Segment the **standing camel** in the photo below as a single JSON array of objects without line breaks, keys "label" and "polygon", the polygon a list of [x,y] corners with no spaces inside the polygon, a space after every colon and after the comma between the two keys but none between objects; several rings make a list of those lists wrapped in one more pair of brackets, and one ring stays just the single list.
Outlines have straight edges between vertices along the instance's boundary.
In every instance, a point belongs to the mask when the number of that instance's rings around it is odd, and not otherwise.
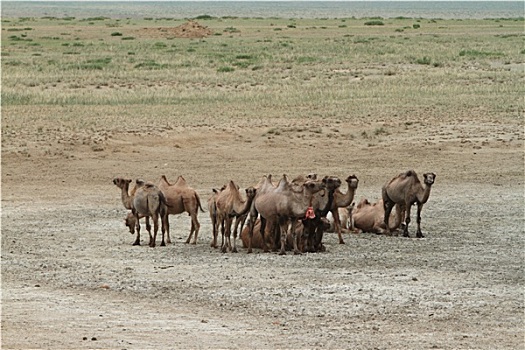
[{"label": "standing camel", "polygon": [[[174,184],[169,183],[165,175],[162,175],[159,182],[159,188],[166,198],[168,206],[168,214],[176,215],[187,212],[191,218],[191,226],[189,235],[185,243],[189,243],[194,233],[194,238],[191,244],[196,244],[200,226],[200,224],[197,217],[199,209],[203,212],[204,211],[201,205],[200,198],[196,191],[188,185],[183,177],[179,176],[177,180]],[[168,221],[167,231],[169,236],[169,223]]]},{"label": "standing camel", "polygon": [[335,232],[337,232],[340,244],[345,244],[342,235],[342,228],[341,221],[338,208],[345,208],[349,206],[352,202],[354,198],[355,192],[358,186],[359,180],[355,175],[349,175],[345,180],[347,183],[348,188],[346,193],[343,194],[339,189],[334,194],[334,199],[331,210],[334,222],[334,228]]},{"label": "standing camel", "polygon": [[[130,179],[116,178],[112,180],[114,184],[121,189],[121,198],[124,205],[127,209],[131,209],[134,217],[134,222],[136,230],[136,238],[133,245],[140,245],[140,217],[146,217],[146,228],[149,234],[149,246],[154,248],[158,229],[158,222],[160,217],[162,236],[161,246],[165,246],[165,234],[167,219],[167,208],[166,199],[158,187],[151,183],[146,183],[141,180],[136,180],[136,184],[131,194],[128,192]],[[154,232],[152,237],[149,221],[150,216],[152,219],[154,227]]]},{"label": "standing camel", "polygon": [[[267,176],[263,176],[255,187],[257,192],[255,197],[252,203],[249,214],[249,221],[248,225],[249,229],[247,249],[247,254],[252,253],[252,243],[253,231],[255,227],[257,218],[258,218],[259,214],[255,206],[257,198],[276,188],[276,185],[272,181],[272,175],[270,174]],[[266,221],[261,217],[261,233],[264,233]],[[263,237],[263,248],[266,253],[268,250]]]},{"label": "standing camel", "polygon": [[[237,218],[247,213],[250,209],[253,200],[256,194],[256,190],[253,186],[246,189],[246,199],[242,198],[239,188],[233,181],[230,181],[222,191],[218,192],[215,202],[216,208],[217,223],[221,225],[222,242],[221,246],[221,250],[224,254],[229,249],[233,252],[237,252],[236,244],[237,230],[234,231],[233,244],[233,248],[230,239],[232,222],[234,217]],[[213,240],[216,240],[215,235]]]},{"label": "standing camel", "polygon": [[403,236],[409,237],[408,227],[410,222],[410,213],[411,207],[415,202],[417,205],[417,237],[420,238],[424,237],[421,231],[420,225],[421,221],[421,212],[423,205],[427,202],[431,192],[431,188],[435,181],[436,173],[426,173],[423,175],[424,179],[423,185],[414,170],[410,170],[400,174],[385,184],[382,189],[382,196],[384,204],[384,221],[386,233],[390,234],[389,218],[392,210],[395,204],[399,205],[401,210],[405,210],[405,224]]},{"label": "standing camel", "polygon": [[314,194],[325,188],[325,183],[316,181],[306,181],[302,186],[301,190],[294,189],[284,174],[277,187],[268,191],[259,197],[255,198],[254,203],[255,209],[261,217],[261,230],[265,229],[265,233],[271,234],[270,229],[278,224],[280,228],[280,236],[281,244],[280,255],[286,255],[285,247],[289,221],[292,220],[292,229],[294,249],[294,254],[301,254],[297,246],[295,227],[296,219],[304,217],[313,213],[312,207],[314,198]]},{"label": "standing camel", "polygon": [[[168,214],[176,215],[187,212],[191,218],[191,226],[189,235],[186,241],[187,244],[190,243],[193,234],[195,234],[192,244],[196,244],[198,233],[200,228],[200,224],[197,217],[199,209],[204,211],[201,205],[200,198],[194,189],[188,186],[184,178],[180,175],[174,184],[169,183],[165,175],[162,175],[159,181],[158,188],[162,191],[167,203]],[[169,220],[168,220],[166,225],[167,239],[167,243],[171,243]],[[126,225],[132,225],[134,219],[128,216],[126,220]]]}]

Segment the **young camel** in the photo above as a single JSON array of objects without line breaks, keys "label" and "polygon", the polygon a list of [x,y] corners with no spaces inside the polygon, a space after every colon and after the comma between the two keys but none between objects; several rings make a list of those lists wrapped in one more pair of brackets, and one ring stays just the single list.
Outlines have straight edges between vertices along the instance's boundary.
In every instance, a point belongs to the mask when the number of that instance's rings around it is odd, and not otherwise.
[{"label": "young camel", "polygon": [[271,234],[271,228],[278,224],[280,228],[280,238],[281,244],[280,255],[286,255],[285,247],[289,221],[291,219],[294,247],[294,254],[301,254],[297,246],[295,227],[296,219],[303,218],[313,212],[312,205],[313,207],[314,194],[325,188],[325,183],[316,181],[306,181],[302,186],[301,190],[294,189],[284,174],[276,188],[272,189],[255,199],[254,205],[261,218],[261,230],[265,229],[265,233]]},{"label": "young camel", "polygon": [[212,229],[213,237],[210,247],[217,248],[218,223],[217,210],[217,208],[216,201],[219,193],[225,189],[224,185],[220,190],[218,190],[214,188],[212,190],[212,194],[208,199],[208,209],[212,226]]},{"label": "young camel", "polygon": [[[123,204],[127,209],[131,209],[133,215],[136,232],[136,238],[133,245],[140,245],[140,217],[146,217],[146,228],[149,234],[149,247],[155,247],[156,238],[158,230],[158,222],[160,217],[162,236],[161,246],[165,246],[165,233],[167,218],[167,206],[165,197],[159,189],[154,185],[140,180],[136,180],[136,184],[131,194],[128,192],[130,179],[116,178],[112,180],[114,184],[121,189],[121,197]],[[150,216],[152,218],[154,232],[152,237],[149,221]],[[133,232],[130,227],[130,232]]]},{"label": "young camel", "polygon": [[343,194],[341,191],[337,190],[334,194],[334,199],[331,210],[334,222],[334,228],[335,232],[337,232],[340,244],[345,244],[342,235],[342,230],[341,219],[339,213],[339,208],[345,208],[349,206],[352,202],[354,198],[355,192],[358,186],[359,180],[355,175],[349,175],[345,180],[347,183],[348,188],[346,193]]},{"label": "young camel", "polygon": [[[360,230],[362,232],[366,232],[379,234],[383,234],[387,231],[384,225],[384,203],[382,199],[372,204],[364,197],[351,211],[352,221],[356,230]],[[401,225],[403,217],[403,213],[400,206],[396,204],[395,222],[390,225],[390,231],[397,230]],[[390,219],[392,219],[392,213]]]},{"label": "young camel", "polygon": [[395,177],[384,185],[382,189],[382,196],[384,204],[384,223],[387,234],[390,234],[389,218],[394,205],[397,204],[405,211],[405,225],[402,236],[409,237],[408,227],[410,222],[410,213],[411,207],[415,202],[417,205],[417,229],[416,233],[418,238],[424,237],[421,231],[420,225],[421,221],[421,212],[423,205],[427,202],[431,192],[431,188],[435,181],[436,173],[424,173],[424,183],[422,184],[414,170],[410,170]]},{"label": "young camel", "polygon": [[[218,192],[215,202],[217,223],[221,225],[222,242],[221,246],[221,250],[224,254],[228,249],[232,252],[237,252],[236,243],[237,233],[236,229],[234,232],[233,243],[233,248],[230,240],[231,228],[233,221],[233,217],[237,218],[247,213],[250,209],[253,200],[256,194],[256,190],[253,186],[246,189],[246,199],[244,200],[241,195],[239,188],[233,181],[230,181],[223,191]],[[213,240],[216,241],[215,235]]]}]

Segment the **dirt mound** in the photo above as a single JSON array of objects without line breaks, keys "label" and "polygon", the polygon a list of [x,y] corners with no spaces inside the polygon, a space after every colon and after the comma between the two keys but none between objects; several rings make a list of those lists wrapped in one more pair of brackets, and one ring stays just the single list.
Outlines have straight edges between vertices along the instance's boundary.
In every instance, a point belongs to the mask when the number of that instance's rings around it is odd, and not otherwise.
[{"label": "dirt mound", "polygon": [[176,27],[143,28],[140,33],[148,36],[159,37],[167,37],[190,38],[203,38],[213,34],[213,31],[207,27],[202,25],[195,21],[189,21],[185,23]]}]

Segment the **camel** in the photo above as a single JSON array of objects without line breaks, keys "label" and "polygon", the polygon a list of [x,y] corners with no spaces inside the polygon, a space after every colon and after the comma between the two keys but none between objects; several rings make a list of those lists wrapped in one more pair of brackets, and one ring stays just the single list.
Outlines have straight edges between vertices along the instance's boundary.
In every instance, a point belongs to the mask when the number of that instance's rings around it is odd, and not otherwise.
[{"label": "camel", "polygon": [[325,218],[332,208],[335,200],[335,196],[341,184],[341,180],[334,176],[326,176],[321,180],[325,183],[328,196],[316,194],[316,202],[314,205],[314,216],[308,216],[301,219],[302,226],[304,227],[303,232],[303,242],[305,243],[303,251],[313,252],[326,251],[322,241],[324,233],[329,225],[329,221]]},{"label": "camel", "polygon": [[[166,200],[168,208],[168,215],[176,215],[187,212],[191,218],[191,226],[189,235],[185,243],[189,244],[193,235],[193,240],[190,244],[196,244],[200,227],[200,224],[197,217],[199,209],[204,212],[200,201],[200,197],[194,189],[188,186],[184,177],[180,176],[174,184],[169,183],[165,175],[162,175],[159,181],[158,187],[162,192]],[[167,243],[171,243],[169,222],[168,220],[166,229],[168,240],[167,238]]]},{"label": "camel", "polygon": [[348,188],[346,193],[343,194],[341,191],[337,190],[334,194],[334,199],[331,210],[334,222],[334,228],[338,235],[339,240],[339,244],[345,244],[342,235],[342,229],[341,220],[338,208],[344,207],[348,207],[352,202],[359,182],[358,178],[354,175],[349,175],[345,180],[347,183]]},{"label": "camel", "polygon": [[431,192],[431,188],[435,181],[436,174],[431,172],[423,174],[424,180],[423,185],[414,170],[410,170],[400,174],[385,184],[382,189],[382,198],[384,202],[384,222],[387,234],[390,234],[389,217],[394,205],[397,204],[405,211],[405,225],[403,231],[403,236],[409,237],[408,227],[410,222],[410,213],[411,207],[415,202],[417,205],[417,229],[416,234],[418,238],[424,237],[421,231],[420,222],[421,224],[421,212],[423,205],[427,202]]},{"label": "camel", "polygon": [[[228,249],[232,252],[237,252],[236,241],[237,235],[237,231],[234,231],[233,244],[233,248],[230,239],[232,222],[234,217],[237,218],[244,215],[250,210],[252,202],[256,194],[256,190],[254,187],[250,187],[245,190],[246,194],[246,199],[244,200],[241,195],[239,188],[233,181],[230,181],[222,191],[218,192],[215,200],[217,223],[220,223],[222,238],[221,250],[224,254]],[[216,237],[214,235],[214,241],[216,241]]]},{"label": "camel", "polygon": [[[338,213],[340,220],[341,226],[341,233],[348,233],[353,232],[354,227],[352,221],[352,205],[346,207],[342,207],[338,208]],[[331,212],[329,212],[326,217],[329,221],[330,225],[326,232],[330,232],[335,233],[336,231],[335,227],[334,218]]]},{"label": "camel", "polygon": [[[168,204],[168,214],[176,215],[187,212],[191,218],[191,226],[189,235],[185,243],[189,244],[194,233],[194,237],[191,244],[196,244],[200,227],[200,224],[197,217],[199,209],[203,212],[204,211],[201,205],[200,198],[196,191],[187,184],[183,176],[179,176],[174,184],[169,183],[165,175],[162,175],[159,182],[159,188],[164,194]],[[169,223],[167,229],[169,233]]]},{"label": "camel", "polygon": [[258,197],[254,201],[254,206],[256,211],[261,217],[261,231],[264,229],[269,235],[272,225],[278,224],[280,228],[280,235],[281,247],[279,255],[286,255],[285,247],[286,237],[288,229],[289,220],[292,220],[292,232],[294,240],[294,254],[301,254],[297,246],[295,230],[295,219],[302,218],[313,212],[312,206],[314,198],[314,194],[324,189],[327,185],[323,182],[309,180],[304,183],[300,191],[293,188],[285,174],[276,188],[272,189]]},{"label": "camel", "polygon": [[210,247],[217,248],[218,223],[216,200],[218,196],[219,192],[225,189],[224,185],[220,190],[218,190],[214,188],[212,190],[212,194],[208,199],[208,209],[212,226],[213,239],[210,245]]},{"label": "camel", "polygon": [[[276,185],[272,181],[272,175],[270,174],[267,176],[263,176],[260,180],[254,187],[256,190],[256,195],[252,203],[249,213],[249,221],[248,225],[249,229],[249,237],[253,237],[253,232],[258,215],[259,215],[255,207],[255,202],[257,198],[263,195],[269,191],[275,189]],[[247,254],[252,253],[251,238],[248,241]],[[266,246],[264,246],[264,251],[267,252],[268,250]],[[235,230],[238,228],[236,226]],[[240,219],[242,220],[242,216]],[[244,224],[244,222],[241,223]]]},{"label": "camel", "polygon": [[[149,247],[155,247],[156,238],[158,230],[158,220],[161,219],[161,225],[162,237],[161,246],[165,246],[165,234],[167,218],[167,203],[164,196],[158,187],[151,183],[147,183],[141,180],[136,179],[136,184],[131,194],[128,192],[131,179],[116,178],[112,180],[114,184],[121,189],[121,197],[123,204],[127,209],[131,209],[134,218],[133,223],[136,230],[136,238],[133,245],[140,245],[140,217],[146,217],[146,228],[149,234]],[[154,232],[152,237],[149,221],[150,216],[152,219]],[[130,232],[133,232],[130,227]]]},{"label": "camel", "polygon": [[[366,232],[379,234],[383,234],[387,232],[384,225],[384,203],[382,199],[372,204],[364,197],[351,211],[352,221],[356,230],[363,232]],[[390,232],[396,230],[400,227],[403,217],[403,213],[400,206],[396,204],[395,222],[390,225]],[[391,214],[391,219],[394,214]]]}]

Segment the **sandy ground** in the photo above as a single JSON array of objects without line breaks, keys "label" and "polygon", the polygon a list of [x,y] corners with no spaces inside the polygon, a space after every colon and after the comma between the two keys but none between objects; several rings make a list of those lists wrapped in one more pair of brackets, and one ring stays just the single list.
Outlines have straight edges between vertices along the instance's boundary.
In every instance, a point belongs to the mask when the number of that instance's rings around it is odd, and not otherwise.
[{"label": "sandy ground", "polygon": [[[110,132],[95,147],[60,129],[41,135],[3,135],[2,148],[2,349],[94,349],[292,348],[405,349],[453,348],[524,349],[524,247],[523,126],[521,121],[502,123],[471,118],[450,122],[417,123],[407,127],[402,119],[388,127],[391,133],[370,141],[343,136],[354,126],[349,122],[338,123],[336,134],[326,121],[323,134],[294,138],[287,134],[262,136],[267,129],[251,125],[224,130],[200,127],[184,127],[147,134]],[[145,235],[141,246],[132,246],[133,238],[122,223],[126,212],[111,178],[119,176],[157,181],[162,173],[172,180],[182,174],[205,203],[212,189],[232,179],[245,188],[267,173],[296,175],[313,171],[343,178],[354,173],[361,180],[355,198],[379,199],[381,185],[399,172],[412,168],[421,174],[430,170],[438,174],[430,198],[423,210],[422,226],[426,239],[415,239],[415,219],[410,228],[412,238],[390,237],[367,234],[345,234],[346,245],[339,245],[336,234],[325,235],[326,253],[280,256],[274,253],[222,253],[210,247],[211,229],[208,213],[199,213],[201,228],[197,245],[184,244],[190,227],[187,215],[171,216],[173,244],[149,249]],[[54,152],[42,152],[42,144],[52,145]]]}]

